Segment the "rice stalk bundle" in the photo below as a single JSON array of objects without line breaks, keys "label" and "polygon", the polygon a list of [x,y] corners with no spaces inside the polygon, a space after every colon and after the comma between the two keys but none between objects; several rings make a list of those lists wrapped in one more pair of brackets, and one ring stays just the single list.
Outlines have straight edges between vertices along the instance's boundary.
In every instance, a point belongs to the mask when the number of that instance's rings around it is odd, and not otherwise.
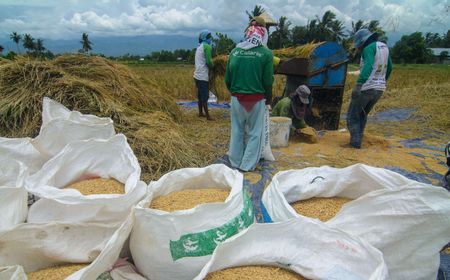
[{"label": "rice stalk bundle", "polygon": [[286,48],[273,50],[273,54],[278,57],[283,58],[309,58],[314,49],[321,45],[323,43],[316,43],[312,42],[304,45]]}]

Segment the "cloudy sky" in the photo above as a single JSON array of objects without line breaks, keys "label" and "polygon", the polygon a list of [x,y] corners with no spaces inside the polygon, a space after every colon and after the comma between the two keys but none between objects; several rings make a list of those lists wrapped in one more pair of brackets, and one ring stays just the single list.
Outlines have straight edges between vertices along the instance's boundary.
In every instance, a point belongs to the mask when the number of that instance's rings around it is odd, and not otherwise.
[{"label": "cloudy sky", "polygon": [[445,33],[450,27],[450,0],[356,0],[340,1],[318,0],[272,0],[260,1],[216,0],[205,1],[194,0],[63,0],[0,0],[0,37],[6,38],[13,31],[20,33],[30,33],[34,38],[65,39],[78,38],[83,31],[93,36],[116,36],[162,34],[180,34],[190,36],[197,34],[200,29],[208,28],[214,32],[223,32],[235,37],[241,34],[247,19],[244,10],[252,10],[255,5],[261,5],[276,19],[285,15],[293,25],[305,25],[309,19],[313,19],[317,15],[321,16],[326,10],[331,10],[350,28],[352,20],[362,19],[367,20],[379,20],[383,28],[391,34],[408,34],[416,31]]}]

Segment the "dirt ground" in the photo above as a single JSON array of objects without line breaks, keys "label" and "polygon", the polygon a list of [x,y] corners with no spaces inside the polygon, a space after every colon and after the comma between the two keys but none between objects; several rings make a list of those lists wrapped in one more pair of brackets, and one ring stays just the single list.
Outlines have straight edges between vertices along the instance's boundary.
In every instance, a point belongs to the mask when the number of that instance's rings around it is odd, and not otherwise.
[{"label": "dirt ground", "polygon": [[[269,163],[272,175],[279,171],[326,165],[334,167],[344,167],[358,163],[363,163],[368,165],[390,169],[417,181],[439,185],[442,176],[447,170],[443,148],[450,139],[449,135],[433,135],[430,139],[424,138],[404,138],[398,135],[413,136],[408,134],[409,120],[394,122],[369,122],[364,136],[362,149],[353,149],[348,146],[349,134],[345,126],[345,122],[341,121],[340,129],[335,131],[317,131],[317,143],[309,143],[297,134],[291,133],[288,147],[271,149],[277,161]],[[215,143],[217,158],[225,154],[228,148],[229,132],[229,111],[225,109],[210,109],[215,121],[207,121],[203,118],[197,118],[195,109],[189,109],[185,111],[190,121],[187,126],[192,127],[191,131],[195,137],[194,129],[200,133],[210,133]],[[260,165],[254,172],[247,172],[244,177],[254,184],[262,178],[262,169]]]}]

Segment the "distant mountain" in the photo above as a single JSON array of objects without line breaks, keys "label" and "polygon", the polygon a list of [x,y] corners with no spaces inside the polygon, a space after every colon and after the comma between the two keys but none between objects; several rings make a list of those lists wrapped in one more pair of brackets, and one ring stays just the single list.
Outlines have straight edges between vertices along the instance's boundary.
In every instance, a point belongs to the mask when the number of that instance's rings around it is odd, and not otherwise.
[{"label": "distant mountain", "polygon": [[[149,35],[147,36],[113,37],[89,37],[89,39],[93,44],[93,52],[103,54],[107,56],[120,56],[128,53],[132,55],[147,55],[154,51],[164,50],[187,49],[191,49],[197,47],[197,38],[175,35]],[[81,47],[80,39],[66,40],[56,40],[44,39],[44,46],[49,50],[56,54],[77,52]],[[4,39],[0,39],[0,45],[4,46],[5,50],[4,51],[5,55],[9,50],[17,52],[17,46],[11,41],[6,38]],[[23,53],[23,48],[21,45],[20,47]]]}]

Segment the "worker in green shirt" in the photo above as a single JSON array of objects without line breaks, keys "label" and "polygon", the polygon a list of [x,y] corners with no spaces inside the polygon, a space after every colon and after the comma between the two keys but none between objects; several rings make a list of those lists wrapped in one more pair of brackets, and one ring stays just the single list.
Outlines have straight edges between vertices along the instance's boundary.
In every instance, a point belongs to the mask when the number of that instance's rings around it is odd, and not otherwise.
[{"label": "worker in green shirt", "polygon": [[261,149],[264,142],[263,131],[265,120],[264,116],[266,108],[266,104],[270,104],[272,95],[273,73],[273,52],[266,47],[268,37],[268,33],[265,27],[265,21],[260,17],[255,17],[250,23],[245,32],[245,36],[244,41],[240,43],[231,51],[227,64],[225,76],[225,82],[227,87],[231,94],[231,129],[230,146],[228,154],[229,160],[232,166],[242,171],[250,171],[255,168],[261,157]]},{"label": "worker in green shirt", "polygon": [[389,53],[389,49],[385,43],[378,41],[378,34],[370,32],[368,29],[361,29],[354,35],[354,47],[361,52],[360,73],[356,85],[353,90],[347,116],[347,124],[350,134],[350,146],[354,148],[361,148],[364,130],[367,120],[367,116],[382,95],[386,87],[386,83],[392,71],[392,62]]},{"label": "worker in green shirt", "polygon": [[275,106],[272,110],[271,116],[278,116],[287,117],[292,119],[292,125],[294,129],[299,130],[307,127],[307,126],[304,120],[306,109],[309,103],[310,89],[305,85],[300,85],[292,92],[288,93],[288,95],[280,100]]},{"label": "worker in green shirt", "polygon": [[195,68],[193,77],[195,81],[198,93],[198,101],[199,117],[206,117],[208,121],[212,119],[209,114],[208,108],[209,88],[209,69],[213,68],[212,53],[212,37],[211,33],[207,30],[203,30],[199,35],[199,44],[196,50],[195,55]]}]

